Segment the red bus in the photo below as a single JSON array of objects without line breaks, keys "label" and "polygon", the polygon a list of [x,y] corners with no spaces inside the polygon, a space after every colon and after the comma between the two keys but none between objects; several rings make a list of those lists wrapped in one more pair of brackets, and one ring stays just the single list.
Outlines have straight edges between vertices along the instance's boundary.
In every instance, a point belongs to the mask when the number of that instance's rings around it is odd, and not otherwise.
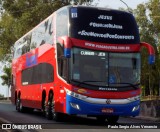
[{"label": "red bus", "polygon": [[141,60],[140,53],[141,47],[147,47],[149,54],[149,63],[154,64],[154,48],[149,44],[140,42],[139,31],[134,16],[130,13],[123,11],[95,7],[75,6],[67,6],[58,10],[52,14],[32,30],[15,42],[14,49],[14,57],[12,63],[12,101],[16,106],[17,111],[21,112],[27,110],[39,109],[45,112],[46,117],[49,119],[60,120],[64,114],[71,115],[84,115],[96,117],[99,121],[105,121],[106,119],[110,122],[117,122],[120,116],[138,116],[140,109],[140,90]]}]

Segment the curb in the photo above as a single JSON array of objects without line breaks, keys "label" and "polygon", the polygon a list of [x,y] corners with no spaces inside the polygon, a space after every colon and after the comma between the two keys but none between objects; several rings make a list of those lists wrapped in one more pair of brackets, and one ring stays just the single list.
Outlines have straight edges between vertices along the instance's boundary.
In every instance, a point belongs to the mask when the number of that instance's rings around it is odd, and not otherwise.
[{"label": "curb", "polygon": [[4,103],[11,104],[11,100],[0,100],[0,103]]},{"label": "curb", "polygon": [[6,120],[5,119],[0,117],[0,123],[4,124],[3,123],[5,124],[6,123],[12,123],[10,121]]},{"label": "curb", "polygon": [[156,122],[160,122],[160,118],[151,117],[147,116],[139,116],[135,117],[130,117],[132,118],[142,120],[146,120]]}]

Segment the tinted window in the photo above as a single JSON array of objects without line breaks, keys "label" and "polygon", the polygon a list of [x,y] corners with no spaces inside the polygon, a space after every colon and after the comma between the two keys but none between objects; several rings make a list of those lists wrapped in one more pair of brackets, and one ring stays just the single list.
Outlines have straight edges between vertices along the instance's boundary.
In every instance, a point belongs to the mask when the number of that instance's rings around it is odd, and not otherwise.
[{"label": "tinted window", "polygon": [[132,14],[125,12],[114,10],[101,10],[98,8],[72,7],[70,10],[70,35],[71,37],[79,39],[92,41],[105,43],[124,44],[128,44],[139,43],[139,32],[134,18]]},{"label": "tinted window", "polygon": [[22,55],[30,51],[31,37],[31,33],[22,38],[18,41],[17,41],[15,45],[16,49],[15,48],[14,58],[20,57]]},{"label": "tinted window", "polygon": [[46,63],[42,63],[40,64],[35,66],[24,70],[22,72],[22,85],[38,84],[44,83],[48,83],[53,82],[54,78],[53,79],[54,74],[53,67],[51,64]]},{"label": "tinted window", "polygon": [[63,64],[62,60],[63,52],[64,49],[60,43],[57,43],[57,56],[58,68],[58,72],[61,77],[62,75],[62,68]]},{"label": "tinted window", "polygon": [[53,44],[53,35],[52,37],[53,32],[52,23],[53,17],[50,17],[50,18],[45,21],[45,22],[38,26],[38,28],[35,28],[32,33],[31,49],[33,49],[37,47],[46,43],[49,44]]},{"label": "tinted window", "polygon": [[49,44],[53,44],[53,25],[52,20],[53,22],[53,17],[51,17],[48,19],[33,30],[32,31],[32,32],[26,35],[20,39],[15,43],[15,49],[14,58],[17,58],[26,53],[30,51],[30,49],[35,49],[35,48],[40,46],[41,45],[46,43]]}]

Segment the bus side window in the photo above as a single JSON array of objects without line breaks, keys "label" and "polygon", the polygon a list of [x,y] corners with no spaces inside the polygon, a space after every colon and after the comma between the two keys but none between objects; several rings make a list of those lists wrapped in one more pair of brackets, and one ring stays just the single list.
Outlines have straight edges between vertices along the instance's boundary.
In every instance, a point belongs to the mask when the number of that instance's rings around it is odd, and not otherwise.
[{"label": "bus side window", "polygon": [[62,69],[63,63],[62,59],[64,55],[63,50],[64,49],[60,43],[57,43],[57,58],[58,68],[58,72],[61,77],[62,75]]},{"label": "bus side window", "polygon": [[54,69],[52,65],[48,63],[40,63],[40,64],[30,68],[26,69],[22,71],[22,77],[21,81],[22,85],[28,85],[37,84],[50,83],[54,81]]},{"label": "bus side window", "polygon": [[51,64],[47,63],[42,63],[41,66],[41,71],[38,72],[41,73],[41,81],[42,79],[41,83],[49,83],[54,81],[54,68]]},{"label": "bus side window", "polygon": [[59,43],[57,43],[57,57],[58,67],[58,71],[59,75],[65,79],[67,78],[67,69],[66,71],[67,65],[67,60],[64,56],[64,49],[63,45],[62,45]]}]

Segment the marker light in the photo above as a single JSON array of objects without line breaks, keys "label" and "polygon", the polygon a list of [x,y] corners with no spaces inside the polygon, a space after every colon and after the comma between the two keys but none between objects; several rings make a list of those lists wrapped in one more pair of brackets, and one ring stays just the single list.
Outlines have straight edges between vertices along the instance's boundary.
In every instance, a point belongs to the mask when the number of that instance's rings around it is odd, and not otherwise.
[{"label": "marker light", "polygon": [[134,106],[132,110],[132,112],[137,111],[138,110],[140,106],[138,105],[136,106]]}]

